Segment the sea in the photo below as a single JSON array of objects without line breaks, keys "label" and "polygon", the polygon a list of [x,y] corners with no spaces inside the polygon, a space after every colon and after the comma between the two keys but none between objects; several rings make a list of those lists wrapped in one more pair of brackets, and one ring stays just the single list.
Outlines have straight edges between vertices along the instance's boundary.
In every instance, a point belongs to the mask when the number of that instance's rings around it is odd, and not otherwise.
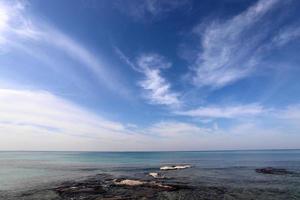
[{"label": "sea", "polygon": [[151,172],[159,172],[160,166],[189,164],[192,168],[170,172],[173,177],[177,177],[182,181],[194,185],[201,185],[221,186],[237,188],[261,188],[262,192],[265,189],[276,189],[293,192],[295,199],[300,198],[300,180],[300,176],[258,174],[254,169],[266,167],[283,168],[296,174],[300,174],[300,150],[255,150],[231,151],[227,151],[200,151],[170,152],[44,152],[4,151],[0,152],[0,196],[8,195],[33,189],[39,187],[46,187],[52,184],[57,184],[64,181],[78,179],[101,173],[112,174],[117,177],[125,176],[139,178]]}]

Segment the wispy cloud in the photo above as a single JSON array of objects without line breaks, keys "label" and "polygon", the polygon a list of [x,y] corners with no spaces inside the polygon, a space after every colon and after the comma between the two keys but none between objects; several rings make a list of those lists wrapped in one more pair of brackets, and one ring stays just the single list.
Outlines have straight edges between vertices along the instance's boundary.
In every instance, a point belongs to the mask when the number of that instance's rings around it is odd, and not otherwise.
[{"label": "wispy cloud", "polygon": [[0,149],[13,150],[127,150],[142,149],[145,142],[150,147],[149,141],[154,139],[138,133],[131,130],[132,128],[119,122],[109,120],[83,108],[71,102],[46,91],[19,90],[11,89],[0,89]]},{"label": "wispy cloud", "polygon": [[300,24],[296,24],[298,25],[292,25],[285,28],[279,31],[279,32],[273,39],[273,45],[280,46],[284,45],[294,40],[299,38],[300,36]]},{"label": "wispy cloud", "polygon": [[142,1],[136,0],[127,0],[123,1],[116,1],[115,4],[118,9],[122,12],[132,17],[136,20],[143,20],[141,21],[149,20],[153,20],[158,19],[162,17],[166,14],[174,10],[179,9],[185,8],[189,5],[189,1],[185,0],[171,0],[173,1],[167,0],[146,0]]},{"label": "wispy cloud", "polygon": [[[76,61],[96,78],[99,85],[105,85],[108,89],[125,96],[130,92],[118,81],[112,81],[117,79],[120,80],[120,77],[116,77],[116,73],[112,72],[107,65],[108,65],[100,55],[96,55],[87,48],[60,30],[44,21],[42,21],[29,14],[27,11],[29,5],[26,4],[22,1],[4,1],[0,3],[0,48],[4,51],[8,51],[11,47],[14,51],[16,49],[32,55],[50,65],[53,59],[42,53],[47,47],[47,52],[52,48],[62,52],[69,56],[68,58]],[[53,61],[52,65],[57,65],[58,61]],[[59,68],[60,66],[55,67]],[[66,64],[64,63],[60,65]]]},{"label": "wispy cloud", "polygon": [[180,99],[180,94],[171,90],[171,84],[161,75],[161,71],[170,68],[172,64],[165,58],[163,56],[156,54],[143,54],[137,57],[135,64],[119,49],[115,47],[115,50],[120,59],[136,71],[143,74],[146,77],[141,81],[138,82],[139,86],[143,88],[146,92],[145,96],[149,101],[150,103],[155,104],[164,105],[174,107],[178,107],[181,103]]},{"label": "wispy cloud", "polygon": [[167,137],[175,137],[173,136],[179,137],[183,137],[199,135],[204,134],[211,132],[211,129],[206,128],[202,128],[194,124],[182,122],[170,121],[164,121],[152,125],[150,129],[148,130],[150,133],[154,133],[160,135],[158,136]]},{"label": "wispy cloud", "polygon": [[137,60],[137,65],[140,69],[141,72],[145,75],[145,79],[139,82],[140,86],[147,91],[146,97],[150,102],[154,104],[158,104],[170,106],[180,106],[179,93],[171,91],[171,86],[169,82],[161,75],[161,70],[169,68],[172,64],[165,59],[165,58],[159,55],[155,54],[144,54],[139,56]]},{"label": "wispy cloud", "polygon": [[26,6],[25,4],[20,2],[21,1],[1,1],[0,4],[0,45],[3,45],[9,42],[11,42],[12,37],[19,37],[31,39],[35,39],[39,37],[40,36],[38,31],[36,31],[32,22],[29,18],[25,17],[26,10]]},{"label": "wispy cloud", "polygon": [[[267,126],[258,120],[252,123],[246,122],[238,122],[226,129],[221,126],[208,128],[202,127],[197,124],[177,121],[163,121],[155,123],[143,128],[136,126],[126,125],[119,122],[107,119],[46,91],[19,90],[9,89],[0,89],[0,150],[7,150],[105,150],[194,150],[221,149],[272,148],[299,147],[299,134],[292,134],[300,131],[299,122],[300,110],[298,105],[281,110],[274,115],[267,115],[271,121],[275,119],[280,119],[273,121],[272,126]],[[281,126],[285,123],[293,120],[294,126],[292,130],[290,126]],[[264,138],[268,138],[268,144],[267,146],[262,142]],[[225,117],[232,116],[238,116],[232,112]],[[248,113],[254,114],[260,111],[249,111]]]},{"label": "wispy cloud", "polygon": [[294,127],[284,125],[288,120],[277,121],[272,115],[267,115],[267,121],[269,121],[268,126],[263,120],[254,118],[250,121],[235,121],[235,123],[226,128],[218,125],[214,123],[212,127],[207,128],[196,125],[196,124],[172,121],[161,122],[152,125],[148,131],[152,130],[160,138],[157,142],[157,144],[164,145],[169,149],[192,150],[198,150],[200,149],[205,150],[228,149],[265,149],[288,148],[299,148],[298,140],[300,139],[299,132],[300,128],[299,123],[294,122]]},{"label": "wispy cloud", "polygon": [[240,14],[230,19],[223,22],[215,21],[211,23],[199,26],[197,31],[201,37],[202,50],[199,54],[194,64],[194,70],[195,74],[192,78],[196,86],[209,86],[215,88],[219,88],[236,81],[251,74],[258,59],[257,53],[264,40],[268,37],[268,32],[261,28],[259,32],[256,29],[266,17],[266,15],[275,8],[278,2],[277,0],[261,0]]},{"label": "wispy cloud", "polygon": [[123,53],[118,47],[115,46],[113,47],[115,52],[119,57],[120,59],[134,70],[138,72],[141,72],[139,68]]},{"label": "wispy cloud", "polygon": [[[0,89],[0,149],[5,150],[103,150],[175,150],[180,138],[185,138],[189,135],[199,136],[207,131],[193,124],[173,121],[155,123],[144,128],[130,125],[125,125],[119,122],[106,119],[73,103],[46,91],[21,90],[9,89]],[[179,148],[190,149],[186,143]]]},{"label": "wispy cloud", "polygon": [[249,105],[245,105],[225,106],[216,106],[198,107],[200,108],[184,111],[179,111],[175,112],[175,114],[193,117],[214,118],[231,118],[246,117],[258,115],[265,113],[267,110],[262,107],[261,105],[255,104],[251,104]]}]

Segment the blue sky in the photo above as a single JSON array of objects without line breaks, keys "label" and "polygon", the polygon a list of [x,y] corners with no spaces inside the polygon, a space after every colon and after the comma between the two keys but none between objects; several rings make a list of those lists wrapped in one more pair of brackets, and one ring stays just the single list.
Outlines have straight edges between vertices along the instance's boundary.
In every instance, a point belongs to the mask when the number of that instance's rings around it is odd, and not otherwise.
[{"label": "blue sky", "polygon": [[225,0],[221,1],[155,0],[140,1],[136,0],[96,1],[92,0],[10,1],[1,0],[0,5],[0,150],[7,150],[172,150],[260,149],[291,148],[300,148],[300,86],[299,82],[300,70],[300,13],[300,2],[295,0],[280,1],[276,0]]}]

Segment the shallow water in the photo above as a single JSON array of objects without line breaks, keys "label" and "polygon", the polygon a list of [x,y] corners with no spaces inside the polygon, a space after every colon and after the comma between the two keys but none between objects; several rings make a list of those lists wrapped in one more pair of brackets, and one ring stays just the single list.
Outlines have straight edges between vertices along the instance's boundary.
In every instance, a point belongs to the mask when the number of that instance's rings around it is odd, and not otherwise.
[{"label": "shallow water", "polygon": [[300,150],[267,150],[262,151],[225,151],[179,152],[0,152],[0,194],[8,194],[48,185],[62,181],[75,179],[99,173],[107,173],[117,176],[125,176],[137,178],[144,178],[146,173],[159,171],[159,167],[163,165],[182,164],[191,164],[193,167],[189,169],[164,172],[167,176],[191,185],[203,185],[220,186],[238,188],[243,188],[282,189],[291,191],[298,194],[300,190],[300,176],[288,176],[257,174],[255,168],[270,166],[284,168],[300,174]]}]

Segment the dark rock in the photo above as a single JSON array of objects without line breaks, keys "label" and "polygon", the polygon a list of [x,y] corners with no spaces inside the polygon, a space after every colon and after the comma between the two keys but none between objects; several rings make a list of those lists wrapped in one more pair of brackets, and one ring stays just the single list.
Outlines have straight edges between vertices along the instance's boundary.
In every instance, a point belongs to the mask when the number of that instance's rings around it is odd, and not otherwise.
[{"label": "dark rock", "polygon": [[294,172],[289,171],[285,169],[281,168],[265,167],[267,168],[260,168],[255,170],[257,173],[268,174],[281,175],[285,175],[294,174]]},{"label": "dark rock", "polygon": [[168,192],[173,192],[181,190],[187,190],[191,188],[179,183],[167,183],[158,181],[154,181],[122,178],[114,179],[110,176],[101,175],[97,175],[83,180],[71,182],[66,182],[55,188],[53,190],[61,199],[68,200],[86,200],[105,199],[116,200],[123,199],[121,200],[130,199],[155,199],[159,193]]}]

